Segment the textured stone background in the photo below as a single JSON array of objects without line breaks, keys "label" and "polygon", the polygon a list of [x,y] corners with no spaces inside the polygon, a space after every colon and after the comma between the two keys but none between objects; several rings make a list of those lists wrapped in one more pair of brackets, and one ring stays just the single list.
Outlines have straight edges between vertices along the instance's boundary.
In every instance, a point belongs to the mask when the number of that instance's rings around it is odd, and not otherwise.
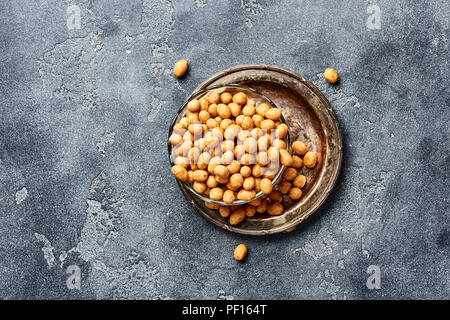
[{"label": "textured stone background", "polygon": [[[306,298],[317,299],[450,298],[449,235],[450,146],[449,141],[449,4],[448,0],[422,1],[295,1],[241,0],[134,1],[42,1],[17,0],[0,3],[1,78],[0,83],[0,298],[105,298],[289,299]],[[179,105],[200,81],[220,70],[238,64],[254,62],[276,64],[294,70],[315,82],[329,99],[340,120],[345,138],[344,165],[337,187],[322,209],[294,232],[267,237],[246,237],[224,231],[201,218],[186,202],[169,172],[166,151],[167,128]],[[81,8],[81,29],[69,30],[66,25],[66,8],[71,2]],[[381,8],[381,30],[370,30],[366,27],[367,7],[372,2]],[[80,265],[82,278],[81,290],[66,289],[66,267]],[[170,73],[177,58],[188,58],[192,67],[187,77],[177,82]],[[381,290],[367,290],[367,266],[376,264],[381,270]],[[335,66],[343,80],[335,87],[325,84],[319,74],[328,66]],[[232,259],[233,247],[243,241],[251,250],[245,264]]]}]

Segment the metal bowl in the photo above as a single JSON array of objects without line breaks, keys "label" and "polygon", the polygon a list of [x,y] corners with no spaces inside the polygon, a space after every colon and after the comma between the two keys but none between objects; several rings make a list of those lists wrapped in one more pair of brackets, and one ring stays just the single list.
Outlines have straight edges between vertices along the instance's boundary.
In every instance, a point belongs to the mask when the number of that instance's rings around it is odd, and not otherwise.
[{"label": "metal bowl", "polygon": [[309,149],[318,153],[318,160],[314,169],[303,170],[303,174],[307,177],[307,183],[303,190],[303,196],[297,201],[284,201],[285,213],[279,216],[256,216],[248,219],[236,226],[230,225],[227,219],[222,218],[218,212],[210,209],[183,184],[179,182],[180,188],[186,198],[197,211],[209,221],[227,230],[248,235],[264,235],[277,233],[295,226],[304,221],[319,209],[334,187],[341,168],[342,160],[342,136],[337,118],[328,101],[319,89],[301,75],[281,67],[263,64],[252,64],[233,67],[220,72],[207,79],[196,88],[195,92],[218,85],[241,84],[253,88],[270,99],[281,109],[289,128],[291,141],[302,140],[306,143]]},{"label": "metal bowl", "polygon": [[[174,125],[179,122],[182,117],[184,117],[187,111],[187,104],[194,99],[199,99],[213,92],[229,92],[233,94],[239,92],[244,92],[248,98],[255,100],[257,104],[263,103],[267,103],[276,109],[277,107],[270,99],[252,88],[238,84],[229,84],[225,85],[220,85],[208,87],[207,89],[200,89],[191,94],[180,109],[174,118],[171,124],[168,137],[172,136]],[[241,205],[257,199],[264,195],[262,191],[258,192],[252,200],[236,200],[231,204],[226,204],[225,202],[221,201],[212,200],[205,195],[197,193],[193,188],[192,184],[186,182],[178,181],[178,183],[183,185],[183,187],[191,193],[195,197],[203,201],[224,206]],[[285,166],[281,166],[274,178],[272,180],[272,185],[275,186],[285,171]],[[175,165],[175,157],[173,153],[173,146],[169,141],[168,146],[169,158],[171,166]],[[290,148],[289,132],[285,138],[288,152]],[[281,119],[281,123],[286,123],[285,119],[282,114]]]}]

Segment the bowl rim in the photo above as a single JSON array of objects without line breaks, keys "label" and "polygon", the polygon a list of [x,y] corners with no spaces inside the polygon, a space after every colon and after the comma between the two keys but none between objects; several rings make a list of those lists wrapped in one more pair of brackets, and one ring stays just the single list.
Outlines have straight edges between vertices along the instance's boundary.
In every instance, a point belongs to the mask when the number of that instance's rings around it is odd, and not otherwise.
[{"label": "bowl rim", "polygon": [[[277,105],[269,98],[267,96],[252,88],[241,84],[228,84],[224,85],[216,85],[195,91],[191,94],[188,97],[179,109],[173,119],[170,125],[167,143],[169,160],[171,167],[175,165],[171,155],[173,146],[170,142],[169,139],[173,132],[173,128],[179,116],[185,109],[190,101],[207,92],[217,89],[229,87],[244,89],[258,95],[268,102],[273,107],[279,109]],[[181,181],[177,179],[178,182],[187,188],[189,192],[203,201],[223,206],[228,206],[243,205],[258,199],[265,194],[261,191],[258,192],[252,200],[235,200],[232,204],[227,204],[222,201],[213,200],[203,195],[198,193],[191,187],[190,183]],[[284,173],[286,167],[282,165],[272,181],[272,187],[275,187],[278,182]],[[290,152],[290,142],[289,129],[286,136],[286,150]],[[285,119],[282,114],[280,118],[282,123],[287,124]]]},{"label": "bowl rim", "polygon": [[206,209],[202,207],[196,202],[189,198],[187,192],[178,181],[181,190],[188,201],[195,208],[197,212],[207,220],[225,230],[240,234],[254,236],[262,236],[276,234],[284,231],[289,228],[294,227],[308,219],[312,215],[317,212],[327,199],[336,185],[340,174],[342,170],[343,158],[343,138],[342,129],[337,116],[330,103],[323,93],[314,83],[298,73],[283,67],[277,65],[258,63],[236,65],[217,72],[199,84],[195,90],[199,90],[203,88],[207,88],[212,84],[222,78],[231,74],[251,70],[275,72],[291,77],[304,85],[315,94],[324,105],[328,114],[331,118],[336,130],[337,164],[333,171],[326,188],[319,198],[315,205],[302,214],[287,223],[273,227],[269,229],[262,229],[256,230],[244,228],[238,225],[236,226],[230,225],[214,217],[209,213],[210,209]]}]

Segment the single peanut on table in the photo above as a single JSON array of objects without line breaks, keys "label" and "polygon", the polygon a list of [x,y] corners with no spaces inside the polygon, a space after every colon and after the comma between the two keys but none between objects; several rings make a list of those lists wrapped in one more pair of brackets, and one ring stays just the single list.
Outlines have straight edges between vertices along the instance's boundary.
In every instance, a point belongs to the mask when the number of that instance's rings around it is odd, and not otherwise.
[{"label": "single peanut on table", "polygon": [[173,71],[175,76],[178,78],[182,77],[187,71],[188,69],[188,61],[183,59],[176,62]]},{"label": "single peanut on table", "polygon": [[330,83],[333,84],[338,82],[339,76],[335,69],[331,68],[327,68],[324,73],[323,75],[325,80]]},{"label": "single peanut on table", "polygon": [[241,261],[246,257],[248,250],[245,244],[240,244],[235,248],[234,253],[234,257],[237,261]]}]

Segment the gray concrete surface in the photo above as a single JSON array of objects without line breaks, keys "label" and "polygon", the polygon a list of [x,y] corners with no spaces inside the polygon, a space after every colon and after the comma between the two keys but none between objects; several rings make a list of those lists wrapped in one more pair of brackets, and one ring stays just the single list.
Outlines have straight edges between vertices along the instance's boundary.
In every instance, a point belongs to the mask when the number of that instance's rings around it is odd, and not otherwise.
[{"label": "gray concrete surface", "polygon": [[[449,249],[449,64],[449,2],[445,0],[425,1],[293,1],[244,0],[240,1],[187,0],[73,1],[16,0],[0,2],[0,93],[0,299],[45,299],[363,299],[450,298]],[[179,105],[198,83],[223,68],[250,62],[275,64],[297,71],[317,84],[329,99],[340,120],[345,138],[344,165],[336,190],[317,214],[294,232],[267,237],[246,237],[224,231],[201,218],[186,202],[169,172],[166,151],[167,128]],[[179,57],[189,59],[191,68],[187,77],[179,81],[171,76],[172,65]],[[367,6],[377,4],[381,10],[380,30],[367,28]],[[381,289],[369,290],[366,284],[370,265],[381,268]],[[70,3],[80,7],[80,29],[67,28],[67,8]],[[81,290],[67,288],[68,266],[80,266]],[[319,74],[332,65],[342,76],[338,86],[325,84]],[[233,247],[242,241],[249,246],[249,256],[244,264],[232,260]]]}]

